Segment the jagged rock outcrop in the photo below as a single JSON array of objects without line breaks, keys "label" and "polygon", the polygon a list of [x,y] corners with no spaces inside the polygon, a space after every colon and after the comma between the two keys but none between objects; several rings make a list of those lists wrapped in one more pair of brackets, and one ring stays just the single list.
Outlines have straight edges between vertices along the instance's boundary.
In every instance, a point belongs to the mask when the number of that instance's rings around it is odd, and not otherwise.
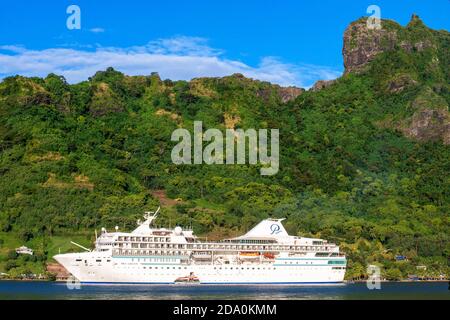
[{"label": "jagged rock outcrop", "polygon": [[292,87],[279,87],[278,92],[282,102],[285,103],[295,99],[296,98],[304,92],[305,90],[301,88],[290,86]]},{"label": "jagged rock outcrop", "polygon": [[419,81],[414,80],[411,75],[407,74],[398,74],[391,78],[387,85],[387,91],[390,93],[399,93],[406,89],[407,88],[417,85]]},{"label": "jagged rock outcrop", "polygon": [[410,138],[423,142],[433,141],[437,141],[441,140],[445,145],[450,145],[450,114],[448,110],[440,109],[427,109],[427,108],[419,111],[414,114],[410,125],[402,130],[404,134]]},{"label": "jagged rock outcrop", "polygon": [[425,26],[420,18],[414,14],[411,19],[408,25],[404,27],[393,21],[387,20],[381,20],[381,28],[377,29],[369,28],[366,17],[351,23],[344,33],[344,38],[343,55],[344,59],[345,73],[362,71],[367,64],[375,58],[379,53],[402,49],[409,53],[416,52],[421,52],[429,48],[436,48],[431,31]]},{"label": "jagged rock outcrop", "polygon": [[[439,92],[446,92],[448,83],[445,66],[447,59],[444,53],[446,49],[445,36],[428,28],[417,15],[413,15],[407,26],[403,27],[394,21],[386,20],[381,20],[381,28],[377,29],[368,28],[367,18],[360,19],[352,23],[345,31],[343,51],[345,74],[352,73],[359,73],[370,70],[376,72],[372,74],[377,80],[378,88],[383,89],[384,94],[402,94],[408,90],[421,89],[416,98],[404,106],[413,110],[413,115],[398,122],[393,126],[407,137],[420,142],[441,141],[445,144],[450,144],[450,116],[447,100]],[[373,60],[383,53],[389,54],[378,65]],[[325,84],[319,81],[312,90],[320,90]],[[433,79],[434,83],[432,87],[426,85],[424,79]]]},{"label": "jagged rock outcrop", "polygon": [[315,92],[318,91],[319,91],[330,86],[336,82],[336,80],[320,80],[316,82],[310,90]]},{"label": "jagged rock outcrop", "polygon": [[408,137],[421,142],[433,141],[437,141],[441,140],[444,144],[450,145],[450,115],[448,106],[445,99],[433,92],[432,88],[426,88],[411,104],[411,108],[416,110],[411,118],[405,121],[406,125],[401,126],[400,130]]},{"label": "jagged rock outcrop", "polygon": [[382,22],[382,29],[369,29],[366,18],[353,22],[346,30],[344,34],[344,41],[343,52],[345,73],[359,71],[362,69],[380,53],[386,51],[394,49],[397,42],[397,33],[395,29],[385,28]]},{"label": "jagged rock outcrop", "polygon": [[[371,28],[369,27],[367,18],[362,18],[350,24],[344,32],[343,47],[342,51],[345,69],[344,74],[352,72],[359,72],[365,70],[365,67],[381,53],[396,50],[400,48],[410,53],[415,51],[420,52],[428,48],[435,47],[432,39],[422,38],[418,39],[414,36],[410,36],[410,30],[423,29],[428,30],[417,15],[413,15],[411,20],[406,29],[394,21],[386,20],[381,20],[381,28]],[[401,83],[393,83],[392,90],[397,90],[401,91],[404,87],[414,83],[406,77],[399,79]],[[334,83],[329,81],[319,80],[310,90],[317,91],[329,86]],[[403,80],[407,82],[402,84]]]}]

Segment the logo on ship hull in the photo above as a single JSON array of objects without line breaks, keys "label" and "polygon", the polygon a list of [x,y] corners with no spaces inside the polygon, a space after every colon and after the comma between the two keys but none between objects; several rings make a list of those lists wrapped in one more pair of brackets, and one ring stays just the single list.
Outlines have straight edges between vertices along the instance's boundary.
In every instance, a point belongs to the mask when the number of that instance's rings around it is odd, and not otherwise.
[{"label": "logo on ship hull", "polygon": [[277,234],[281,232],[281,229],[279,225],[277,224],[273,224],[270,226],[271,234],[272,235]]}]

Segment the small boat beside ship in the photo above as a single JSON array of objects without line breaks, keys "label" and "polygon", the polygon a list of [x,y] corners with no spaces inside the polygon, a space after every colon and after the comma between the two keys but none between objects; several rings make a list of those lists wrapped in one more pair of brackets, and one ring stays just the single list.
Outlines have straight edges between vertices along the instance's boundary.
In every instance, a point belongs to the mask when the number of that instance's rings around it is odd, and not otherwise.
[{"label": "small boat beside ship", "polygon": [[198,283],[200,282],[199,278],[195,276],[193,272],[191,272],[189,276],[180,277],[175,280],[175,283]]}]

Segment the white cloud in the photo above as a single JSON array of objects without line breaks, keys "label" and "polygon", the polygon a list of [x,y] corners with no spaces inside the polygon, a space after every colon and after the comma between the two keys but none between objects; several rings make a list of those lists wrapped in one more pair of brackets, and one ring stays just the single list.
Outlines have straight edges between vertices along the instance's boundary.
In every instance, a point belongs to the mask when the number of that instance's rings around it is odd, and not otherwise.
[{"label": "white cloud", "polygon": [[26,49],[26,48],[20,45],[1,45],[0,48],[0,50],[7,51],[15,53],[21,53],[27,50]]},{"label": "white cloud", "polygon": [[93,28],[89,30],[90,32],[95,33],[102,33],[106,31],[102,28],[96,27],[97,28]]},{"label": "white cloud", "polygon": [[97,72],[111,66],[127,75],[144,75],[157,72],[164,78],[175,80],[187,80],[197,77],[214,77],[230,75],[234,73],[241,73],[248,77],[279,84],[284,86],[293,85],[303,87],[309,87],[316,81],[322,79],[332,79],[341,75],[340,71],[327,67],[304,64],[300,65],[284,63],[273,57],[264,57],[258,65],[253,67],[239,61],[226,59],[222,51],[209,47],[206,40],[202,38],[186,37],[176,37],[149,42],[147,45],[127,48],[105,47],[100,47],[90,51],[79,48],[53,48],[42,50],[31,50],[18,46],[0,46],[0,77],[18,74],[26,76],[38,76],[43,77],[50,73],[62,75],[71,83],[83,81]]},{"label": "white cloud", "polygon": [[149,42],[146,46],[142,47],[134,47],[137,48],[145,48],[149,52],[161,54],[171,54],[191,56],[217,56],[223,54],[223,51],[209,47],[207,43],[207,39],[199,37],[195,37],[177,36],[177,37],[162,39],[157,39],[159,40]]}]

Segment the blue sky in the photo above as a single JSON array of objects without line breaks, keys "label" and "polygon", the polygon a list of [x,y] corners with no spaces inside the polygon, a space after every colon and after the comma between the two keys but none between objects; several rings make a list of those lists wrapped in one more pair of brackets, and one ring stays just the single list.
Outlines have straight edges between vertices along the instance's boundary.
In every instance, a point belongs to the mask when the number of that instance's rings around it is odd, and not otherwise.
[{"label": "blue sky", "polygon": [[[96,71],[109,65],[129,74],[147,74],[153,71],[159,72],[163,78],[184,79],[200,76],[221,76],[235,72],[241,72],[248,76],[281,84],[308,87],[317,80],[336,78],[342,71],[342,34],[351,21],[367,15],[368,6],[374,4],[381,8],[381,17],[395,20],[404,25],[409,21],[412,13],[417,13],[431,28],[450,30],[450,0],[402,0],[396,1],[366,0],[306,1],[299,0],[285,1],[248,0],[198,1],[171,1],[133,0],[123,1],[83,0],[35,1],[15,0],[2,3],[0,7],[0,77],[16,74],[44,76],[50,72],[62,73],[71,83],[85,80]],[[81,8],[81,30],[67,30],[67,7],[73,3]]]}]

